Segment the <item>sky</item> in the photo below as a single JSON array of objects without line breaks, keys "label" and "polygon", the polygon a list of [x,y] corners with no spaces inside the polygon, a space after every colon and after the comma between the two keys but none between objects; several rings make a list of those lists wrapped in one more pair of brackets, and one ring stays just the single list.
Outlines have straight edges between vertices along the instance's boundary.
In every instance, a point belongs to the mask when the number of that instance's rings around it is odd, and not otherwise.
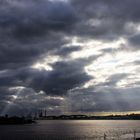
[{"label": "sky", "polygon": [[97,112],[130,112],[140,111],[140,39],[140,0],[0,0],[0,115],[6,114],[19,115],[30,113],[42,109],[46,109],[48,115],[71,114],[93,114]]}]

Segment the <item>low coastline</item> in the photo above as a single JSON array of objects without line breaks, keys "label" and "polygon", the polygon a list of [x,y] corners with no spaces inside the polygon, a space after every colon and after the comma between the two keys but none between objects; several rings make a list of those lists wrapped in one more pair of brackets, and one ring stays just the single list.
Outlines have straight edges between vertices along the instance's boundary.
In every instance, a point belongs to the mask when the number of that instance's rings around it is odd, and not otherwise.
[{"label": "low coastline", "polygon": [[32,117],[34,116],[26,117],[17,117],[19,116],[8,117],[8,115],[2,116],[0,116],[0,125],[18,125],[31,124],[36,123],[37,120],[140,120],[140,114],[131,114],[127,115],[117,115],[101,116],[95,116],[79,115],[68,115],[52,116],[44,116]]},{"label": "low coastline", "polygon": [[41,116],[35,119],[40,120],[140,120],[140,114],[130,114],[128,115],[117,115],[101,116],[95,116],[79,115],[68,115],[52,116]]},{"label": "low coastline", "polygon": [[0,125],[18,125],[31,124],[35,123],[35,121],[34,120],[23,117],[19,117],[15,116],[11,117],[4,116],[6,117],[1,116],[0,119]]}]

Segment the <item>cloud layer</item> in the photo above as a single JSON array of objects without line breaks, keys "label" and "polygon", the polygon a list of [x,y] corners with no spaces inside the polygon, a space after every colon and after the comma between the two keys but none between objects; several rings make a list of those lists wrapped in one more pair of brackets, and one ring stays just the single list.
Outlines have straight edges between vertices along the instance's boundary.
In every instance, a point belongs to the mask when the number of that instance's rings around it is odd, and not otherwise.
[{"label": "cloud layer", "polygon": [[65,1],[57,0],[52,1],[48,0],[34,1],[36,0],[0,0],[0,107],[1,114],[9,113],[12,114],[23,114],[26,112],[30,112],[45,108],[49,114],[78,113],[108,112],[123,111],[139,111],[140,85],[139,65],[140,59],[139,41],[140,35],[140,8],[139,10],[140,0],[116,0],[107,1],[103,0],[69,0]]}]

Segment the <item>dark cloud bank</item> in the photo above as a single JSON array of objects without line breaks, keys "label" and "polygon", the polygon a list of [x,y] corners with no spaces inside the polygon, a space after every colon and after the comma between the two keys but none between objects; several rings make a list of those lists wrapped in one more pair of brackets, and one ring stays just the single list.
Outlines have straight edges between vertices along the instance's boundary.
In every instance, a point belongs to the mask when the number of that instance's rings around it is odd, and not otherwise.
[{"label": "dark cloud bank", "polygon": [[[119,75],[114,75],[105,83],[88,88],[87,89],[83,88],[84,84],[94,78],[87,73],[86,74],[84,67],[97,58],[94,56],[90,58],[82,59],[74,59],[70,58],[69,54],[82,50],[81,46],[76,46],[70,45],[70,48],[65,46],[71,42],[64,38],[69,37],[71,38],[75,36],[79,37],[82,41],[86,41],[88,39],[107,41],[117,40],[118,38],[123,37],[127,40],[130,47],[139,49],[139,42],[140,35],[135,33],[135,29],[129,27],[130,22],[135,25],[139,24],[140,20],[140,0],[91,0],[72,0],[67,2],[42,0],[38,1],[34,0],[12,0],[5,1],[1,0],[0,3],[0,107],[0,112],[5,114],[7,110],[11,113],[21,113],[42,108],[47,108],[49,112],[53,112],[54,114],[63,113],[63,105],[76,106],[68,111],[74,112],[111,111],[129,111],[133,110],[135,111],[139,110],[138,106],[140,106],[138,102],[139,95],[138,88],[130,88],[124,90],[113,88],[117,81],[126,76],[125,74]],[[51,72],[44,69],[35,69],[30,67],[35,63],[50,55],[52,58],[54,54],[62,58],[56,62],[49,64],[52,68]],[[46,98],[49,97],[58,97],[58,99]],[[62,97],[65,103],[62,103],[61,97]],[[14,95],[20,96],[15,99]],[[108,89],[102,88],[108,86]],[[98,90],[101,86],[102,87],[99,92]],[[41,95],[40,92],[44,92]]]}]

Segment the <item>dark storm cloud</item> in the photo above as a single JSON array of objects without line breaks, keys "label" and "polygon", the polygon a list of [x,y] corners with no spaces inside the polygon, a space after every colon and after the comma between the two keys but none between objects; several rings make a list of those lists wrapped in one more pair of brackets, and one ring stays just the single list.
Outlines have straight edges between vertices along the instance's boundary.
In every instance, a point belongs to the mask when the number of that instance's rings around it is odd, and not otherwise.
[{"label": "dark storm cloud", "polygon": [[9,32],[9,35],[13,35],[16,38],[18,38],[22,40],[24,39],[28,39],[28,41],[30,37],[41,36],[45,34],[50,31],[60,31],[70,29],[70,27],[74,24],[76,20],[76,16],[73,9],[72,8],[69,4],[62,2],[51,2],[46,0],[38,1],[31,1],[33,0],[26,1],[12,0],[14,1],[10,1],[5,4],[1,4],[0,17],[0,28],[5,30],[5,31]]},{"label": "dark storm cloud", "polygon": [[109,40],[116,39],[121,36],[131,34],[135,31],[131,28],[133,27],[129,28],[128,24],[131,23],[138,23],[140,20],[140,14],[139,16],[140,8],[139,10],[140,1],[138,0],[133,0],[135,1],[129,0],[123,0],[125,1],[117,0],[118,1],[113,0],[105,1],[101,0],[97,0],[89,1],[91,0],[83,1],[85,0],[80,0],[74,1],[76,0],[72,0],[72,3],[76,8],[79,13],[79,18],[80,16],[81,20],[77,26],[77,30],[75,32],[73,32],[79,36],[89,37],[87,38],[102,39]]},{"label": "dark storm cloud", "polygon": [[55,50],[54,49],[54,54],[64,57],[65,57],[73,52],[79,51],[81,49],[80,46],[71,46],[69,47],[63,47],[58,50],[59,49]]},{"label": "dark storm cloud", "polygon": [[47,42],[39,42],[35,44],[23,44],[14,42],[10,43],[6,43],[6,41],[5,40],[5,44],[1,44],[0,53],[0,69],[5,69],[16,68],[28,66],[35,62],[43,56],[41,55],[47,55],[47,53],[51,50],[55,50],[57,47],[58,51],[60,47],[61,49],[61,45],[62,45],[66,42],[59,38],[58,36],[56,40],[54,42],[52,37],[49,41],[45,40],[43,40]]},{"label": "dark storm cloud", "polygon": [[126,78],[129,74],[121,73],[120,74],[116,74],[112,75],[107,79],[105,83],[103,83],[104,85],[111,86],[115,85],[121,80]]},{"label": "dark storm cloud", "polygon": [[33,89],[24,87],[13,87],[8,89],[9,90],[7,93],[6,89],[3,89],[4,93],[0,95],[1,99],[0,104],[1,104],[0,109],[1,115],[3,115],[6,113],[10,114],[11,115],[24,115],[22,114],[28,115],[28,114],[33,112],[33,113],[37,112],[41,109],[46,109],[47,113],[52,113],[56,112],[59,113],[61,112],[61,108],[60,108],[62,100],[62,98],[53,96],[55,97],[48,96],[43,92],[35,92]]},{"label": "dark storm cloud", "polygon": [[96,16],[98,18],[104,19],[102,18],[108,18],[117,19],[121,21],[132,21],[136,22],[140,21],[140,14],[139,16],[140,8],[139,10],[140,1],[138,0],[123,0],[125,1],[117,0],[118,1],[112,0],[107,1],[103,0],[92,0],[94,1],[86,0],[88,1],[80,0],[76,0],[78,1],[71,0],[74,6],[76,6],[77,10],[79,10],[81,12],[81,16],[83,16],[88,19],[91,18],[89,19],[95,18],[96,20]]},{"label": "dark storm cloud", "polygon": [[[51,2],[47,0],[37,1],[30,0],[26,1],[12,0],[14,1],[0,1],[1,5],[0,6],[0,69],[7,69],[23,67],[30,65],[39,59],[43,55],[47,53],[51,50],[59,49],[63,45],[67,42],[64,39],[65,34],[64,33],[71,29],[77,20],[75,12],[71,5],[69,3],[61,2]],[[69,53],[67,49],[65,53]]]},{"label": "dark storm cloud", "polygon": [[16,71],[12,72],[11,70],[11,75],[8,75],[0,77],[0,86],[6,86],[4,85],[15,86],[23,86],[32,88],[38,91],[44,90],[47,94],[56,95],[66,95],[68,90],[72,89],[83,84],[87,81],[91,79],[91,77],[86,74],[83,69],[84,64],[80,60],[78,61],[63,62],[58,62],[52,65],[53,69],[54,70],[49,72],[45,70],[38,71],[40,70],[31,69],[25,68],[27,69],[20,69]]},{"label": "dark storm cloud", "polygon": [[10,96],[11,94],[8,89],[8,85],[7,87],[0,87],[0,97],[1,101],[3,101],[10,100]]},{"label": "dark storm cloud", "polygon": [[[140,1],[138,0],[122,0],[124,1],[119,0],[115,1],[116,0],[108,0],[110,1],[102,0],[92,0],[94,1],[86,0],[88,1],[80,0],[76,0],[78,1],[71,0],[73,4],[77,6],[78,10],[83,10],[80,8],[85,8],[85,11],[83,11],[84,15],[89,18],[89,17],[91,18],[92,16],[103,17],[111,17],[115,18],[117,17],[123,20],[129,19],[128,20],[138,21],[140,20],[139,9],[140,11],[139,7]],[[127,10],[127,14],[126,12]],[[123,19],[124,17],[125,19]]]},{"label": "dark storm cloud", "polygon": [[129,38],[128,41],[130,44],[130,46],[135,47],[133,48],[139,49],[140,47],[140,34],[136,34],[138,35],[135,35]]},{"label": "dark storm cloud", "polygon": [[97,90],[94,88],[85,89],[81,90],[81,89],[69,94],[69,96],[68,100],[70,105],[71,105],[70,110],[72,112],[83,112],[87,113],[96,112],[104,112],[102,111],[109,112],[107,111],[112,112],[116,111],[120,112],[125,111],[135,111],[139,110],[139,104],[140,106],[139,99],[140,97],[138,89],[133,88],[127,89],[119,89],[108,87],[110,88],[101,88],[101,87]]},{"label": "dark storm cloud", "polygon": [[54,71],[53,70],[48,79],[48,81],[50,81],[47,85],[48,88],[45,89],[47,93],[47,91],[53,94],[66,94],[68,90],[73,89],[73,88],[78,87],[82,85],[86,82],[91,79],[91,77],[87,75],[84,71],[83,67],[83,63],[81,62],[75,61],[71,61],[73,62],[59,62],[53,65]]}]

